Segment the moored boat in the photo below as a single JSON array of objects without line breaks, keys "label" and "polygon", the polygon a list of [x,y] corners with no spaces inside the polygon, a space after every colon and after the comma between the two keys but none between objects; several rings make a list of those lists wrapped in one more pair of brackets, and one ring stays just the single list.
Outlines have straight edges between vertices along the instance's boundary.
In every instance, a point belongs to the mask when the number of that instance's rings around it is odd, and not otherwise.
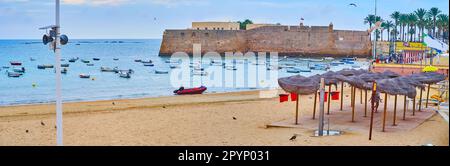
[{"label": "moored boat", "polygon": [[99,58],[93,58],[94,61],[99,61],[101,59]]},{"label": "moored boat", "polygon": [[38,65],[37,68],[40,69],[53,68],[54,66],[50,64],[45,64],[43,65]]},{"label": "moored boat", "polygon": [[67,68],[63,68],[61,71],[62,74],[66,74],[68,70]]},{"label": "moored boat", "polygon": [[153,66],[155,65],[151,62],[143,62],[143,65],[146,66]]},{"label": "moored boat", "polygon": [[84,63],[90,63],[90,61],[88,60],[82,60],[84,59],[80,60]]},{"label": "moored boat", "polygon": [[201,94],[208,89],[204,86],[201,86],[196,88],[191,88],[185,89],[184,87],[180,87],[179,89],[174,91],[175,94],[180,95],[184,95],[197,94]]},{"label": "moored boat", "polygon": [[170,72],[166,71],[155,70],[155,74],[168,74]]},{"label": "moored boat", "polygon": [[22,63],[18,61],[11,61],[10,64],[14,66],[18,66],[22,65]]},{"label": "moored boat", "polygon": [[119,77],[126,78],[131,78],[131,73],[129,72],[124,71],[120,71],[118,72],[119,76]]},{"label": "moored boat", "polygon": [[21,73],[13,72],[9,72],[7,73],[8,77],[20,77],[22,74]]},{"label": "moored boat", "polygon": [[92,63],[89,63],[85,65],[89,66],[94,66],[94,64]]},{"label": "moored boat", "polygon": [[70,64],[61,64],[61,67],[69,67]]},{"label": "moored boat", "polygon": [[134,60],[134,62],[142,62],[142,60],[141,59],[138,59]]},{"label": "moored boat", "polygon": [[196,70],[198,71],[194,70],[193,73],[193,75],[204,76],[206,76],[208,73],[205,71],[200,71]]},{"label": "moored boat", "polygon": [[300,70],[296,68],[290,68],[286,70],[288,71],[286,72],[291,73],[300,73]]},{"label": "moored boat", "polygon": [[19,68],[14,68],[13,71],[19,73],[24,73],[25,72],[25,68],[23,67]]},{"label": "moored boat", "polygon": [[74,62],[75,62],[80,58],[76,57],[78,58],[73,58],[69,59],[69,62],[73,63]]},{"label": "moored boat", "polygon": [[115,72],[117,69],[117,67],[113,69],[113,68],[103,66],[99,68],[101,69],[100,70],[103,72]]},{"label": "moored boat", "polygon": [[83,73],[78,76],[81,78],[90,78],[90,75],[89,74],[85,74]]}]

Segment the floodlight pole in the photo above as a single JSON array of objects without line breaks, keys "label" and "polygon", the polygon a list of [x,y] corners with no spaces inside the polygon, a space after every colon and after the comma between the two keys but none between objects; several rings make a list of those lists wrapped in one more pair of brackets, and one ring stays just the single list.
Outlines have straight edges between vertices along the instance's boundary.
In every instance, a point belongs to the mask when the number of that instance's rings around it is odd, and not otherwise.
[{"label": "floodlight pole", "polygon": [[57,139],[57,146],[63,146],[63,122],[62,107],[61,86],[61,63],[60,61],[61,57],[60,36],[60,0],[55,0],[55,18],[56,26],[55,28],[56,32],[56,36],[55,38],[56,42],[54,50],[55,50],[55,60],[56,78],[55,76],[56,82],[56,117]]},{"label": "floodlight pole", "polygon": [[[375,28],[374,33],[374,39],[373,43],[374,45],[373,49],[374,47],[373,54],[373,59],[375,59],[376,61],[377,55],[377,49],[376,51],[377,47],[377,40],[376,42],[377,38],[377,32]],[[375,12],[374,16],[375,18],[375,22],[377,22],[377,0],[375,0]]]}]

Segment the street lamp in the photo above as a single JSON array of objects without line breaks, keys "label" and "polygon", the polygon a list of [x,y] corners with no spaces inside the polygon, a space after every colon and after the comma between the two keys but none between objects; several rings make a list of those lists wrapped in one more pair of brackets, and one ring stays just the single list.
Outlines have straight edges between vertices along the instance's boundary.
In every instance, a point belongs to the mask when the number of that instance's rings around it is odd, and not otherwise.
[{"label": "street lamp", "polygon": [[[46,26],[38,29],[47,31],[47,33],[42,38],[44,45],[50,44],[49,48],[53,50],[55,54],[56,82],[56,117],[57,139],[57,146],[63,146],[63,128],[62,109],[61,86],[61,61],[60,63],[61,55],[61,50],[60,45],[64,45],[68,43],[68,37],[65,35],[60,35],[60,0],[55,0],[55,25]],[[50,29],[50,31],[47,30]]]}]

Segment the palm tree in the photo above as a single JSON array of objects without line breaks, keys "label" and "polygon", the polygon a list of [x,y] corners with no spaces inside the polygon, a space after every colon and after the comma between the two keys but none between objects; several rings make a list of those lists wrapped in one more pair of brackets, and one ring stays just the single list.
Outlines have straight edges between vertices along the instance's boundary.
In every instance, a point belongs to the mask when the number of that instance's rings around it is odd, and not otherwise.
[{"label": "palm tree", "polygon": [[391,28],[395,27],[395,26],[392,21],[384,21],[382,24],[383,29],[386,29],[387,30],[387,34],[388,38],[387,36],[388,41],[391,41],[390,35],[391,33]]},{"label": "palm tree", "polygon": [[405,41],[405,33],[404,29],[405,27],[408,23],[408,15],[406,14],[400,14],[399,21],[399,23],[401,27],[400,32],[401,36],[400,36],[402,41]]},{"label": "palm tree", "polygon": [[414,12],[418,19],[418,24],[417,24],[419,28],[419,42],[421,38],[421,37],[423,34],[423,30],[425,22],[423,21],[425,21],[425,17],[427,14],[427,10],[423,9],[424,8],[420,8],[418,9]]},{"label": "palm tree", "polygon": [[433,7],[429,10],[429,14],[433,19],[433,30],[432,28],[433,32],[433,35],[437,35],[435,34],[436,24],[436,18],[441,12],[438,8],[434,7]]},{"label": "palm tree", "polygon": [[443,40],[448,39],[448,35],[447,35],[449,24],[449,16],[445,14],[439,14],[437,17],[438,34],[442,34],[442,36],[441,36]]},{"label": "palm tree", "polygon": [[375,15],[370,15],[372,14],[368,15],[368,16],[364,18],[364,24],[369,24],[369,29],[373,27],[371,26],[376,22],[375,19],[376,18]]},{"label": "palm tree", "polygon": [[394,30],[395,28],[394,35],[396,40],[397,38],[397,28],[399,25],[400,12],[396,11],[394,12],[389,16],[393,19],[394,19],[395,26]]},{"label": "palm tree", "polygon": [[[408,24],[409,22],[408,32],[410,35],[410,40],[408,41],[412,42],[413,40],[413,36],[416,32],[415,31],[415,26],[417,22],[417,20],[418,20],[416,15],[414,13],[410,13],[409,15],[408,13]],[[414,31],[413,33],[410,31]]]}]

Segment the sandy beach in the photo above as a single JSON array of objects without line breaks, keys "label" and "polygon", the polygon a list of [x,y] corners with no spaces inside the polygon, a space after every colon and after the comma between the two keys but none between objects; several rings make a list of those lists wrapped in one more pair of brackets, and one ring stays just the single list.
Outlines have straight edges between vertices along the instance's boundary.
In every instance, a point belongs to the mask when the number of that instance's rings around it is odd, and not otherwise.
[{"label": "sandy beach", "polygon": [[[350,116],[345,116],[348,120],[339,121],[339,129],[343,130],[344,134],[340,136],[313,137],[313,130],[309,127],[287,128],[268,128],[267,125],[274,122],[293,119],[295,111],[295,102],[289,102],[279,103],[278,98],[261,99],[258,91],[209,94],[189,96],[174,96],[153,98],[64,103],[64,145],[186,145],[190,146],[211,145],[223,145],[228,146],[239,145],[262,146],[280,145],[287,146],[307,146],[316,145],[320,146],[341,145],[353,146],[358,145],[376,146],[381,145],[408,146],[419,146],[425,144],[449,146],[449,124],[438,114],[433,114],[426,120],[413,129],[381,132],[381,125],[374,126],[373,141],[368,141],[368,130],[354,126],[366,123],[367,117],[362,117],[363,111],[361,106],[357,106],[357,118],[360,123],[352,123]],[[42,104],[38,105],[12,106],[0,107],[0,145],[55,145],[56,139],[54,104]],[[313,96],[300,96],[300,121],[312,118]],[[332,114],[337,115],[347,111],[339,112],[339,101],[332,101]],[[344,95],[344,110],[350,110],[349,103],[349,95]],[[304,121],[305,126],[313,126],[318,120]],[[398,113],[398,123],[402,123],[401,117],[402,113]],[[296,133],[297,137],[294,141],[288,140]],[[349,94],[350,89],[345,87],[345,93]],[[359,104],[358,92],[356,103]],[[338,127],[332,124],[331,129]],[[391,126],[391,120],[386,124]],[[403,108],[399,102],[399,109]],[[398,101],[404,101],[400,97]],[[382,103],[379,110],[382,111]],[[408,112],[408,118],[412,112]],[[377,116],[382,114],[377,112]],[[425,112],[416,112],[420,114]]]}]

